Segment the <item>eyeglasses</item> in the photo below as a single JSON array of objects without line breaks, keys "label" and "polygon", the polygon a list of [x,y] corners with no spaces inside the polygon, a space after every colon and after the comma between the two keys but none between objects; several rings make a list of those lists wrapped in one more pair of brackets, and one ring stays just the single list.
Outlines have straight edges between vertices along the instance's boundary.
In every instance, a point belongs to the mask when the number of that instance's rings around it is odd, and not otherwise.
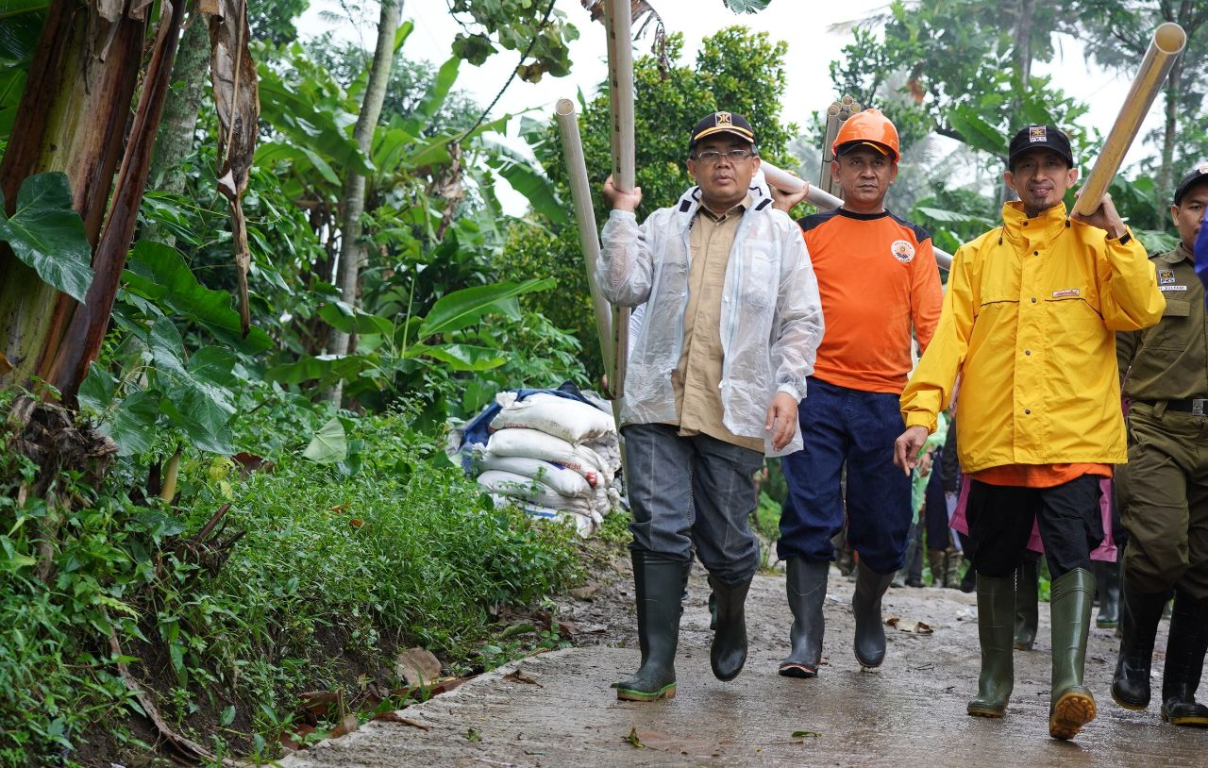
[{"label": "eyeglasses", "polygon": [[734,149],[726,152],[712,151],[700,152],[692,157],[699,162],[709,165],[717,164],[724,156],[730,163],[740,163],[756,155],[753,151],[744,149]]}]

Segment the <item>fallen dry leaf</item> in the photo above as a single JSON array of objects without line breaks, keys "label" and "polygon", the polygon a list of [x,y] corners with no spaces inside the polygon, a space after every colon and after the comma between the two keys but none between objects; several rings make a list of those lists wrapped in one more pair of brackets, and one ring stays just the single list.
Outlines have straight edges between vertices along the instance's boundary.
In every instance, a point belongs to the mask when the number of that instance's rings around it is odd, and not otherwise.
[{"label": "fallen dry leaf", "polygon": [[627,736],[623,736],[621,740],[628,743],[635,748],[641,749],[646,747],[645,746],[638,736],[636,727],[632,727],[630,732]]},{"label": "fallen dry leaf", "polygon": [[373,718],[373,721],[393,722],[417,728],[426,731],[430,731],[432,726],[402,716],[394,712],[386,712]]},{"label": "fallen dry leaf", "polygon": [[430,685],[439,678],[442,664],[438,658],[428,650],[416,647],[400,653],[396,658],[395,665],[395,671],[397,676],[405,681],[409,686]]},{"label": "fallen dry leaf", "polygon": [[887,625],[895,628],[903,632],[918,634],[933,634],[932,628],[924,622],[913,620],[903,619],[899,617],[893,617],[885,621]]},{"label": "fallen dry leaf", "polygon": [[343,719],[341,723],[329,732],[328,738],[334,739],[356,731],[359,727],[359,722],[358,717],[354,714],[349,714]]},{"label": "fallen dry leaf", "polygon": [[298,698],[302,701],[298,709],[310,720],[327,716],[338,700],[337,692],[321,691],[311,691],[298,694]]},{"label": "fallen dry leaf", "polygon": [[599,585],[594,583],[580,587],[571,589],[570,594],[577,599],[586,600],[590,599],[599,589]]},{"label": "fallen dry leaf", "polygon": [[524,674],[520,668],[517,669],[511,673],[504,675],[505,680],[512,682],[528,684],[543,688],[541,684],[531,677]]}]

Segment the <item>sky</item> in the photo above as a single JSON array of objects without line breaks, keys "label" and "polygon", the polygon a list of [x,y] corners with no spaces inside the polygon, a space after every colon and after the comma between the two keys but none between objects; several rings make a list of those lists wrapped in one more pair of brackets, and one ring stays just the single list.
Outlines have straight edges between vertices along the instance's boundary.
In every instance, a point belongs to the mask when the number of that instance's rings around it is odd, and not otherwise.
[{"label": "sky", "polygon": [[[846,0],[832,3],[774,0],[763,13],[737,15],[727,9],[722,0],[648,0],[661,15],[668,33],[681,32],[685,37],[684,61],[692,62],[704,38],[729,25],[742,24],[788,43],[786,95],[782,118],[804,126],[813,112],[823,110],[835,99],[828,73],[829,62],[838,58],[851,33],[843,26],[887,8],[885,0]],[[571,43],[572,74],[563,78],[544,77],[537,85],[515,79],[492,112],[492,117],[529,110],[532,117],[553,116],[553,104],[561,97],[573,98],[580,88],[589,99],[607,74],[604,26],[590,21],[579,0],[556,0],[556,6],[579,31],[581,38]],[[1055,85],[1090,105],[1090,113],[1080,121],[1085,127],[1096,127],[1105,135],[1109,132],[1130,84],[1130,78],[1106,72],[1086,61],[1080,41],[1064,36],[1057,41],[1057,53],[1052,63],[1035,67],[1034,75],[1053,74]],[[435,67],[449,58],[451,44],[460,27],[449,13],[446,0],[404,0],[403,17],[416,25],[403,50],[407,58],[430,61]],[[493,99],[519,60],[519,52],[505,50],[479,67],[464,65],[456,85],[484,106]],[[316,35],[331,28],[332,23],[319,17],[320,9],[341,13],[338,1],[316,0],[298,24],[303,36]],[[374,45],[376,10],[357,25],[345,21],[341,33],[370,49]],[[526,205],[520,195],[500,189],[500,199],[509,214],[522,214]],[[1140,135],[1160,123],[1160,99],[1151,110]],[[1131,164],[1147,151],[1138,138],[1124,164]],[[636,44],[635,55],[650,50],[650,32]],[[518,139],[508,142],[520,150],[524,146]]]}]

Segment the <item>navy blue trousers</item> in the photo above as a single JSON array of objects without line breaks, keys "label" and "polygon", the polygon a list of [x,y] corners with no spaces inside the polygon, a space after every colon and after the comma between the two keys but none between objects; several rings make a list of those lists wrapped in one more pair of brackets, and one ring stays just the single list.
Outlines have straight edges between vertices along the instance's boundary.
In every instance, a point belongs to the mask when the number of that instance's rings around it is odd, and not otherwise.
[{"label": "navy blue trousers", "polygon": [[810,561],[830,561],[834,555],[831,538],[844,529],[845,513],[841,474],[846,464],[847,543],[858,553],[862,563],[876,573],[886,574],[902,568],[912,515],[910,478],[892,463],[894,441],[904,430],[898,395],[854,390],[809,378],[806,397],[799,406],[799,417],[804,449],[783,458],[781,465],[789,490],[782,512],[778,550],[779,558],[798,557]]}]

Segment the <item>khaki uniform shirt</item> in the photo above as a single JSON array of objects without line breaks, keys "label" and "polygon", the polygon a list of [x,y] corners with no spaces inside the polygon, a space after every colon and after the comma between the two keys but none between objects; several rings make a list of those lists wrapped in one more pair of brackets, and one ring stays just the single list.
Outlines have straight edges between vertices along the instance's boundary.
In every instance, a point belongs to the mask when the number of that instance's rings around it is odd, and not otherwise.
[{"label": "khaki uniform shirt", "polygon": [[1176,250],[1151,258],[1157,270],[1158,289],[1165,295],[1166,308],[1159,324],[1144,330],[1117,333],[1117,355],[1124,396],[1133,400],[1150,402],[1208,397],[1208,315],[1205,311],[1204,289],[1194,270],[1194,257],[1181,245]]},{"label": "khaki uniform shirt", "polygon": [[727,265],[740,221],[752,202],[750,196],[722,216],[717,216],[702,205],[690,232],[691,261],[688,280],[688,299],[684,317],[682,353],[672,379],[681,436],[689,436],[702,433],[731,444],[762,452],[765,448],[762,440],[736,436],[723,423],[723,409],[720,390],[724,355],[720,332],[723,288]]}]

